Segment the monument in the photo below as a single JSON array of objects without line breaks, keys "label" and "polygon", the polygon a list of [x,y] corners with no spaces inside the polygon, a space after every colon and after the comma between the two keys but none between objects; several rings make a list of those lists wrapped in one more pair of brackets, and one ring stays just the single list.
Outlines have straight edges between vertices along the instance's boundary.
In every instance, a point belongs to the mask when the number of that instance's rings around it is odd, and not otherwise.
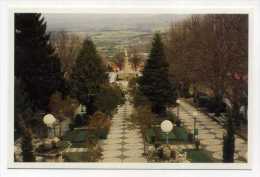
[{"label": "monument", "polygon": [[123,80],[127,80],[136,76],[136,74],[133,70],[131,65],[129,63],[129,59],[127,49],[124,49],[124,61],[123,68],[118,74],[118,79]]},{"label": "monument", "polygon": [[125,53],[124,58],[124,65],[123,72],[126,73],[130,73],[131,71],[131,66],[129,64],[128,60],[129,60],[127,51],[125,48],[124,53]]}]

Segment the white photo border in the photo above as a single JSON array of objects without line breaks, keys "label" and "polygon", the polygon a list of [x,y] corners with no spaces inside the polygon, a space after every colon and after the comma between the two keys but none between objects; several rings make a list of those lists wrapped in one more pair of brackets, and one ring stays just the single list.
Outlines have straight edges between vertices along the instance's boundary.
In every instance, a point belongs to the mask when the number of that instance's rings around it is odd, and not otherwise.
[{"label": "white photo border", "polygon": [[[218,170],[243,170],[247,171],[253,169],[252,161],[254,158],[253,153],[257,149],[253,147],[254,141],[258,138],[255,133],[257,118],[256,114],[257,110],[255,103],[255,84],[258,80],[254,74],[257,66],[255,63],[255,53],[256,45],[254,40],[256,32],[254,31],[257,17],[255,19],[256,10],[255,3],[241,3],[240,5],[218,6],[213,5],[209,6],[188,5],[182,4],[175,6],[166,4],[154,6],[144,5],[118,5],[115,7],[107,5],[105,6],[85,5],[81,6],[78,5],[84,2],[79,2],[70,6],[54,5],[51,3],[45,3],[41,6],[38,4],[32,4],[23,5],[10,4],[8,11],[8,22],[9,60],[7,63],[8,69],[7,73],[8,95],[8,110],[6,113],[6,118],[1,123],[4,129],[1,133],[9,136],[4,139],[4,150],[2,154],[5,158],[7,169],[16,169],[20,168],[27,169],[103,169],[135,169],[180,170]],[[182,14],[242,14],[248,14],[249,22],[249,47],[248,70],[249,77],[248,84],[249,94],[248,101],[249,105],[248,114],[250,118],[248,126],[248,163],[234,163],[230,164],[224,163],[172,163],[125,163],[127,164],[119,163],[64,163],[66,162],[58,163],[36,162],[30,163],[18,162],[14,162],[13,154],[14,134],[14,117],[14,57],[14,13],[18,13],[21,12],[59,13],[95,13],[99,14],[116,13],[139,13],[143,14],[147,13]],[[5,126],[2,123],[3,122]]]}]

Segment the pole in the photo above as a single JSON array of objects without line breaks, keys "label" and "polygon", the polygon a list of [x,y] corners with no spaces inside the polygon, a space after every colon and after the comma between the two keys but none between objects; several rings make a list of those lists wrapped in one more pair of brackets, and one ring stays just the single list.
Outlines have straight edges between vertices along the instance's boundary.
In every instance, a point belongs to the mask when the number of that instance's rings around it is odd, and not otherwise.
[{"label": "pole", "polygon": [[59,135],[61,138],[62,130],[62,123],[60,121],[59,124],[60,125],[59,128]]},{"label": "pole", "polygon": [[196,128],[196,117],[194,117],[194,140],[195,142],[195,138]]},{"label": "pole", "polygon": [[180,106],[178,102],[177,111],[177,120],[179,120],[179,106]]},{"label": "pole", "polygon": [[166,134],[166,143],[168,146],[168,131]]},{"label": "pole", "polygon": [[47,127],[47,138],[51,137],[50,136],[50,129],[51,128]]}]

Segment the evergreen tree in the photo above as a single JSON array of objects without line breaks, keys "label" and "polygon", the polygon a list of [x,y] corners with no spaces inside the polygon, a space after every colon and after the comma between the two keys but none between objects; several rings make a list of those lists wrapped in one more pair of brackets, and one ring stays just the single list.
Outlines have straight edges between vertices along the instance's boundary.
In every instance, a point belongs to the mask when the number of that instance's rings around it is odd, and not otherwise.
[{"label": "evergreen tree", "polygon": [[88,114],[92,115],[96,110],[97,109],[94,102],[97,95],[100,92],[101,86],[108,83],[108,78],[103,64],[101,58],[98,54],[96,50],[96,48],[94,44],[90,38],[87,38],[83,43],[82,49],[81,50],[76,60],[76,64],[73,68],[71,76],[71,91],[73,96],[77,97],[78,100],[83,104],[87,106],[87,110]]},{"label": "evergreen tree", "polygon": [[26,129],[23,137],[22,140],[21,148],[22,150],[23,162],[34,162],[35,160],[35,158],[33,153],[32,138],[31,133],[27,128],[27,131]]},{"label": "evergreen tree", "polygon": [[32,112],[31,108],[32,106],[27,93],[26,93],[24,89],[24,85],[20,79],[15,78],[15,104],[14,108],[15,112],[15,117],[14,121],[15,125],[15,131],[16,135],[21,136],[22,133],[26,126],[27,124],[27,127],[32,117]]},{"label": "evergreen tree", "polygon": [[156,33],[153,40],[151,51],[143,72],[143,76],[140,78],[139,83],[140,87],[140,91],[148,98],[152,105],[152,111],[155,113],[160,114],[164,114],[166,110],[166,106],[175,103],[176,99],[176,91],[174,86],[175,85],[170,82],[169,77],[168,71],[169,66],[167,62],[164,50],[164,47],[159,33]]},{"label": "evergreen tree", "polygon": [[33,104],[34,108],[39,109],[46,110],[48,105],[49,97],[55,91],[61,88],[63,81],[63,74],[60,69],[60,62],[56,55],[54,54],[54,50],[51,46],[49,40],[49,34],[46,33],[46,24],[41,14],[35,13],[25,13],[21,14],[17,13],[19,14],[15,14],[15,76],[21,79],[25,84],[25,88]]},{"label": "evergreen tree", "polygon": [[235,145],[235,141],[234,130],[233,121],[232,117],[229,117],[227,125],[227,134],[222,138],[224,138],[223,145],[223,162],[226,162],[230,163],[234,162],[234,157]]}]

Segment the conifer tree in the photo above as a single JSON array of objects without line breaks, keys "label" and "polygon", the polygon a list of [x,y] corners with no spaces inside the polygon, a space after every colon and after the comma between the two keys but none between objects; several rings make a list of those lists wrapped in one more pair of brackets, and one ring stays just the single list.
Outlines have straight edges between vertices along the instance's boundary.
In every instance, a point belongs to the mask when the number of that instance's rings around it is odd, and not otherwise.
[{"label": "conifer tree", "polygon": [[[235,139],[234,132],[235,134],[233,122],[233,117],[230,116],[227,123],[227,129],[226,127],[227,133],[223,138],[224,138],[223,145],[223,162],[231,163],[234,162],[235,143]],[[233,110],[232,112],[234,112]]]},{"label": "conifer tree", "polygon": [[168,105],[175,103],[176,99],[176,92],[174,84],[170,82],[168,70],[169,66],[166,59],[163,43],[161,37],[159,33],[155,33],[153,41],[152,46],[150,53],[150,55],[145,65],[144,71],[143,72],[143,76],[140,78],[139,83],[140,87],[140,91],[148,98],[152,105],[152,111],[155,113],[160,114],[164,114]]},{"label": "conifer tree", "polygon": [[22,80],[24,82],[26,91],[28,94],[33,104],[34,108],[38,109],[47,110],[47,107],[50,95],[61,88],[63,81],[63,74],[61,71],[60,62],[56,55],[54,54],[54,50],[50,44],[49,39],[49,35],[46,31],[46,23],[43,18],[41,14],[37,13],[25,13],[19,14],[15,14],[15,76]]},{"label": "conifer tree", "polygon": [[72,70],[71,79],[71,91],[73,96],[77,97],[78,100],[83,104],[87,106],[87,113],[91,115],[95,112],[97,108],[96,107],[94,102],[97,95],[100,91],[101,90],[101,86],[108,83],[108,79],[105,68],[100,57],[97,52],[94,44],[90,38],[86,38],[83,44],[82,48],[76,60],[76,63]]},{"label": "conifer tree", "polygon": [[15,78],[15,96],[14,117],[15,129],[15,133],[19,136],[21,135],[26,126],[28,126],[29,123],[32,118],[32,112],[31,108],[32,106],[27,93],[25,92],[23,83],[19,79]]}]

